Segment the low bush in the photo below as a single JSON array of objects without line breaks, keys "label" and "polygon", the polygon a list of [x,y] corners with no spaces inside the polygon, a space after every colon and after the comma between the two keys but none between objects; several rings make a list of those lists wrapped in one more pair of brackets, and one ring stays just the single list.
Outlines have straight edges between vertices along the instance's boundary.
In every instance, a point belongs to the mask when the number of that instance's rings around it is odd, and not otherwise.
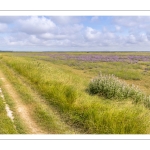
[{"label": "low bush", "polygon": [[143,102],[145,106],[150,107],[150,97],[145,95],[145,94],[138,89],[138,87],[132,84],[133,85],[129,85],[124,82],[120,80],[116,77],[113,75],[103,75],[101,72],[98,77],[94,78],[90,83],[88,87],[88,90],[90,94],[97,94],[105,97],[109,99],[115,98],[116,99],[123,99],[132,98],[135,103],[142,102]]}]

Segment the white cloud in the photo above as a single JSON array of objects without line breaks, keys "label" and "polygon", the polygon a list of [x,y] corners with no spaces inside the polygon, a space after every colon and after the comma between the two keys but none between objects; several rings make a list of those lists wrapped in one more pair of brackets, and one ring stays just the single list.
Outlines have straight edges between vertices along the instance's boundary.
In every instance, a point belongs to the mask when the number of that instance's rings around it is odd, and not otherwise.
[{"label": "white cloud", "polygon": [[67,37],[68,36],[64,35],[60,34],[62,35],[58,35],[50,33],[46,33],[39,35],[40,38],[47,39],[54,39],[52,40],[57,39],[63,39]]},{"label": "white cloud", "polygon": [[139,35],[138,40],[140,42],[149,42],[147,35],[144,33],[143,33]]},{"label": "white cloud", "polygon": [[70,46],[71,44],[70,45],[70,40],[66,39],[62,39],[64,40],[47,40],[42,42],[42,45],[45,46],[57,46],[55,47],[61,46],[65,47],[66,46]]},{"label": "white cloud", "polygon": [[81,32],[81,30],[85,27],[83,25],[79,24],[73,24],[73,25],[59,26],[57,26],[57,30],[55,30],[56,32],[54,33],[61,34],[70,34],[68,35],[72,34],[76,34],[77,32]]},{"label": "white cloud", "polygon": [[125,46],[131,47],[136,45],[137,47],[140,45],[144,45],[145,47],[150,44],[150,17],[133,17],[131,16],[127,17],[121,16],[123,17],[114,17],[102,18],[102,22],[95,24],[99,19],[99,16],[89,17],[83,17],[59,16],[47,17],[49,16],[44,17],[32,16],[34,17],[27,16],[22,17],[14,17],[14,21],[12,17],[0,17],[0,41],[1,45],[22,46],[22,47],[29,46],[34,46],[37,48],[41,46],[45,48],[50,47],[54,47],[58,48],[61,47],[66,48],[77,47],[86,48],[95,47],[93,48],[107,47],[111,49],[112,47]]},{"label": "white cloud", "polygon": [[99,17],[97,16],[95,16],[91,18],[91,22],[95,22],[99,20]]},{"label": "white cloud", "polygon": [[122,28],[118,25],[115,25],[115,27],[116,31],[120,31],[121,29]]},{"label": "white cloud", "polygon": [[59,24],[64,24],[62,25],[66,24],[69,24],[71,21],[71,17],[69,16],[59,16],[55,17],[52,17],[52,18],[55,22]]},{"label": "white cloud", "polygon": [[120,40],[123,40],[119,38],[121,37],[114,35],[116,34],[110,31],[109,31],[105,26],[101,32],[98,30],[96,30],[90,27],[87,27],[85,31],[85,39],[84,43],[85,42],[87,46],[92,47],[90,46],[97,47],[105,47],[105,46],[109,47],[116,46],[120,44],[121,44],[122,41]]},{"label": "white cloud", "polygon": [[114,33],[113,33],[109,31],[105,32],[107,33],[103,33],[105,38],[111,39],[115,38],[115,37]]},{"label": "white cloud", "polygon": [[134,44],[137,42],[136,37],[133,35],[129,35],[127,38],[127,43]]},{"label": "white cloud", "polygon": [[28,39],[29,42],[33,44],[37,44],[37,45],[42,41],[39,39],[34,35],[30,35]]},{"label": "white cloud", "polygon": [[136,25],[137,25],[137,20],[138,20],[136,16],[136,18],[131,16],[125,17],[127,16],[122,16],[124,17],[114,17],[113,19],[114,23],[116,23],[118,25],[130,27],[132,27]]},{"label": "white cloud", "polygon": [[5,32],[7,29],[7,24],[3,23],[0,23],[0,32]]},{"label": "white cloud", "polygon": [[24,17],[18,16],[0,16],[0,23],[4,23],[8,24],[18,21],[16,20],[23,19],[21,20],[28,18],[27,16],[22,16]]},{"label": "white cloud", "polygon": [[14,34],[10,35],[12,36],[7,36],[2,39],[4,39],[6,44],[8,45],[15,46],[20,46],[33,45],[37,44],[37,45],[42,41],[39,39],[34,35],[30,35],[22,33],[16,33]]},{"label": "white cloud", "polygon": [[87,27],[85,33],[86,38],[89,40],[98,40],[100,38],[101,32],[98,31],[90,27]]},{"label": "white cloud", "polygon": [[11,36],[6,36],[8,37],[4,37],[5,43],[8,45],[14,46],[17,45],[15,46],[19,45],[23,45],[23,41],[19,40],[21,41],[15,39],[15,37]]},{"label": "white cloud", "polygon": [[50,16],[52,17],[48,17],[57,24],[62,25],[78,24],[79,23],[82,21],[83,21],[84,17],[81,17],[77,16],[79,17],[75,16]]},{"label": "white cloud", "polygon": [[122,16],[120,17],[114,17],[113,19],[113,23],[117,26],[121,26],[125,27],[129,29],[136,30],[144,30],[142,29],[147,30],[149,30],[150,26],[150,16]]},{"label": "white cloud", "polygon": [[54,30],[55,26],[56,27],[55,23],[45,17],[39,17],[33,16],[35,17],[31,17],[25,20],[20,19],[19,21],[18,19],[18,29],[19,27],[21,31],[29,34],[37,34],[47,32]]}]

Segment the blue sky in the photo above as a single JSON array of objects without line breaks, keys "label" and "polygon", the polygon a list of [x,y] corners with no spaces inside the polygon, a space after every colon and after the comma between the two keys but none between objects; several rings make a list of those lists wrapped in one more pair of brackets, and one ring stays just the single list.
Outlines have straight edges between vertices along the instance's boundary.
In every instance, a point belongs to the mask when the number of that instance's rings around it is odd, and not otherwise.
[{"label": "blue sky", "polygon": [[73,51],[150,51],[150,16],[0,16],[0,50],[26,51]]}]

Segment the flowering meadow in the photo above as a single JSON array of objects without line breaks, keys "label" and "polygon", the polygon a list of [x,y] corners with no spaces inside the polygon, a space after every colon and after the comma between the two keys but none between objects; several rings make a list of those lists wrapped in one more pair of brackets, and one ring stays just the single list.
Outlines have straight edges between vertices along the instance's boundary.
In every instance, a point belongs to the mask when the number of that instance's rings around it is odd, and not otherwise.
[{"label": "flowering meadow", "polygon": [[[58,133],[69,133],[92,134],[150,134],[150,63],[150,53],[146,52],[69,52],[13,52],[11,53],[1,53],[0,58],[0,64],[3,72],[16,89],[23,99],[25,104],[31,109],[30,113],[37,123],[48,132]],[[33,90],[39,97],[39,101],[30,90],[29,92],[28,88]],[[59,120],[51,114],[58,114],[61,119]],[[67,130],[65,126],[72,130]]]},{"label": "flowering meadow", "polygon": [[106,54],[100,53],[102,54],[96,54],[98,53],[94,54],[92,53],[91,55],[90,53],[84,54],[75,54],[77,55],[69,54],[58,53],[56,54],[48,54],[47,56],[51,59],[69,60],[73,60],[89,62],[125,62],[136,63],[140,61],[149,62],[150,60],[150,56],[142,55],[118,55],[112,54],[110,55],[109,53],[105,55]]}]

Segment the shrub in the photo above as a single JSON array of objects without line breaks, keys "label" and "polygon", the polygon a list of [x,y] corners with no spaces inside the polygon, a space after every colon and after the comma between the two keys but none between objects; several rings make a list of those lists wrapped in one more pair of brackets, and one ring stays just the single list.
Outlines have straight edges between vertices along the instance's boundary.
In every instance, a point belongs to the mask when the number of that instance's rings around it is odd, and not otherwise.
[{"label": "shrub", "polygon": [[124,82],[120,80],[116,77],[113,75],[104,75],[100,73],[98,77],[94,78],[90,83],[88,87],[88,90],[90,94],[97,94],[105,97],[109,99],[115,98],[120,99],[125,99],[130,98],[134,100],[134,102],[138,102],[143,100],[146,99],[144,94],[134,85],[129,85]]}]

